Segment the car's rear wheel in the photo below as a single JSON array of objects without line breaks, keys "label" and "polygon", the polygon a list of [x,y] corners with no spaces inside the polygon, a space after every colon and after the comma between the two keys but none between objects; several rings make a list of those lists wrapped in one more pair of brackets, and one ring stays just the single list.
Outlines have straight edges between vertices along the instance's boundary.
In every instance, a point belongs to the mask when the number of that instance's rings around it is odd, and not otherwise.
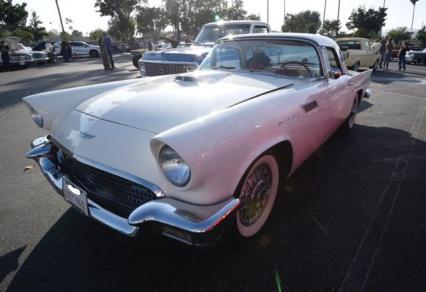
[{"label": "car's rear wheel", "polygon": [[423,58],[419,57],[415,58],[415,64],[418,65],[422,65],[423,63]]},{"label": "car's rear wheel", "polygon": [[239,237],[248,238],[257,234],[265,224],[272,210],[278,190],[279,182],[279,166],[276,157],[273,155],[268,153],[261,156],[255,161],[247,172],[239,191],[237,195],[241,202],[241,206],[236,215],[236,227]]},{"label": "car's rear wheel", "polygon": [[94,50],[91,50],[89,53],[91,57],[95,58],[99,57],[99,55],[98,51]]}]

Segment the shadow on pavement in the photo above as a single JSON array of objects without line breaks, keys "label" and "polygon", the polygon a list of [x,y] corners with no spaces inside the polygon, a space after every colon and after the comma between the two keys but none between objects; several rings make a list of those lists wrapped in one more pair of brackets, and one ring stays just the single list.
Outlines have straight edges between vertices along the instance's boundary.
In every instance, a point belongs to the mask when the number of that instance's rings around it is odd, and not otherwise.
[{"label": "shadow on pavement", "polygon": [[26,246],[23,246],[11,252],[0,257],[0,283],[3,281],[8,274],[16,270],[19,266],[19,258],[23,251],[25,250]]},{"label": "shadow on pavement", "polygon": [[422,81],[406,75],[402,72],[398,71],[393,71],[387,70],[389,71],[381,70],[377,70],[373,72],[371,80],[378,83],[383,84],[388,84],[392,83],[396,81],[398,82],[411,83],[421,83]]},{"label": "shadow on pavement", "polygon": [[[70,209],[49,230],[25,260],[9,286],[9,291],[31,288],[31,290],[92,291],[242,291],[277,291],[280,285],[284,291],[334,291],[339,288],[379,200],[380,195],[388,183],[393,166],[412,138],[408,132],[390,128],[377,128],[357,125],[350,135],[336,134],[308,160],[283,186],[271,217],[260,235],[250,240],[243,247],[235,247],[227,239],[211,250],[195,250],[170,240],[144,232],[140,238],[130,239],[120,235]],[[426,231],[423,208],[426,204],[425,196],[412,190],[408,195],[402,187],[399,204],[410,207],[408,212],[401,214],[398,205],[394,213],[399,223],[410,228],[392,229],[395,223],[391,217],[389,231],[384,237],[381,248],[372,271],[379,271],[378,279],[373,279],[379,290],[390,291],[394,287],[401,287],[409,280],[420,286],[426,280],[425,276],[413,279],[401,278],[397,267],[404,267],[404,275],[419,270],[419,265],[426,262],[426,255],[423,251]],[[426,154],[426,143],[416,139],[416,149],[411,157],[413,161]],[[426,166],[420,166],[412,172],[419,172],[426,176]],[[405,255],[393,263],[391,252]],[[410,205],[409,196],[416,196],[415,205]],[[412,243],[406,248],[403,241],[408,237]],[[15,264],[6,262],[12,269]],[[399,216],[405,217],[402,223]]]}]

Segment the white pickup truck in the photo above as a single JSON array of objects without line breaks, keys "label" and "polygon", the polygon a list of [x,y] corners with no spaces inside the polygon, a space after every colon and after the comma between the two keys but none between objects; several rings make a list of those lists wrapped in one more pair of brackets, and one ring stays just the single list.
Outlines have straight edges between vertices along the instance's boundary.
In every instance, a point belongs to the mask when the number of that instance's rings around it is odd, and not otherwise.
[{"label": "white pickup truck", "polygon": [[358,71],[359,67],[365,67],[373,69],[373,70],[377,68],[381,56],[377,53],[379,48],[376,44],[365,38],[350,38],[340,38],[336,40],[336,41],[339,46],[345,57],[347,66],[354,71]]}]

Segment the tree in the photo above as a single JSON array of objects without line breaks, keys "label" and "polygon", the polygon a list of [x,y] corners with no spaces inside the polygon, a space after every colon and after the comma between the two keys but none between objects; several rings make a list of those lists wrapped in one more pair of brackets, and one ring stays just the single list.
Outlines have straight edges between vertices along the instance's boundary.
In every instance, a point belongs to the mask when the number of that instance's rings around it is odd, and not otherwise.
[{"label": "tree", "polygon": [[389,37],[396,43],[398,43],[401,41],[407,40],[410,39],[411,33],[409,32],[407,27],[399,27],[397,28],[392,30],[388,32]]},{"label": "tree", "polygon": [[421,29],[417,32],[416,38],[422,43],[422,47],[425,48],[426,46],[426,27],[424,24]]},{"label": "tree", "polygon": [[226,18],[229,20],[241,20],[246,18],[247,12],[247,11],[243,9],[243,1],[241,0],[234,0],[232,6],[226,9]]},{"label": "tree", "polygon": [[12,31],[16,29],[25,27],[28,14],[26,10],[26,3],[18,4],[13,5],[11,0],[0,0],[0,31],[7,30]]},{"label": "tree", "polygon": [[420,1],[418,0],[410,0],[410,1],[413,5],[412,21],[411,26],[411,31],[413,31],[414,18],[415,12],[415,8],[416,2]]},{"label": "tree", "polygon": [[147,2],[147,0],[96,0],[95,7],[99,8],[98,12],[100,12],[101,16],[110,16],[111,18],[108,24],[109,26],[108,30],[113,37],[123,40],[128,40],[133,38],[135,31],[135,22],[134,15],[138,4]]},{"label": "tree", "polygon": [[379,36],[382,27],[384,26],[387,14],[387,8],[380,8],[377,10],[372,9],[366,10],[365,7],[360,7],[356,10],[353,10],[349,18],[349,22],[346,23],[347,28],[351,30],[356,29],[355,35],[360,37],[373,38]]},{"label": "tree", "polygon": [[108,23],[108,33],[116,39],[120,40],[125,41],[132,39],[135,33],[135,25],[136,25],[135,21],[133,17],[127,17],[122,15],[118,15],[116,16],[111,18],[111,19]]},{"label": "tree", "polygon": [[99,28],[95,30],[90,32],[89,34],[89,38],[94,41],[99,41],[99,40],[102,36],[104,32],[102,29]]},{"label": "tree", "polygon": [[53,30],[49,30],[48,33],[47,33],[50,40],[54,40],[59,39],[60,35],[59,31],[58,31],[54,29]]},{"label": "tree", "polygon": [[317,33],[317,32],[321,25],[320,14],[316,11],[305,10],[297,14],[286,14],[285,18],[285,22],[281,28],[283,32],[294,32],[313,33]]},{"label": "tree", "polygon": [[71,34],[71,40],[76,41],[80,40],[83,36],[83,33],[82,32],[77,30],[73,30]]},{"label": "tree", "polygon": [[340,28],[340,21],[336,20],[325,20],[322,27],[320,31],[320,34],[325,35],[329,37],[336,37]]},{"label": "tree", "polygon": [[260,17],[258,15],[254,14],[251,14],[247,16],[246,19],[251,20],[260,20]]},{"label": "tree", "polygon": [[39,17],[34,10],[31,15],[31,19],[30,19],[28,27],[27,26],[28,31],[32,33],[34,37],[34,40],[37,41],[48,35],[45,28],[46,27],[40,26],[42,23],[39,18]]},{"label": "tree", "polygon": [[27,43],[33,40],[34,39],[34,35],[29,31],[23,28],[18,28],[14,30],[12,35],[18,37],[20,37],[22,42]]},{"label": "tree", "polygon": [[163,7],[155,7],[141,6],[137,8],[138,12],[136,16],[137,31],[144,34],[149,33],[158,33],[166,28],[169,22],[166,12]]}]

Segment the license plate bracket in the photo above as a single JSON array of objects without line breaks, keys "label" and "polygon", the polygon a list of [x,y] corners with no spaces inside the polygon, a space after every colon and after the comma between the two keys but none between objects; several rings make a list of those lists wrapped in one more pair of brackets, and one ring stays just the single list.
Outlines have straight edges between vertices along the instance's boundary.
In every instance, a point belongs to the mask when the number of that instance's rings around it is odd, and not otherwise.
[{"label": "license plate bracket", "polygon": [[63,189],[64,199],[74,207],[81,212],[87,216],[89,216],[89,213],[87,201],[87,193],[79,187],[74,184],[66,178],[64,176],[63,181]]}]

